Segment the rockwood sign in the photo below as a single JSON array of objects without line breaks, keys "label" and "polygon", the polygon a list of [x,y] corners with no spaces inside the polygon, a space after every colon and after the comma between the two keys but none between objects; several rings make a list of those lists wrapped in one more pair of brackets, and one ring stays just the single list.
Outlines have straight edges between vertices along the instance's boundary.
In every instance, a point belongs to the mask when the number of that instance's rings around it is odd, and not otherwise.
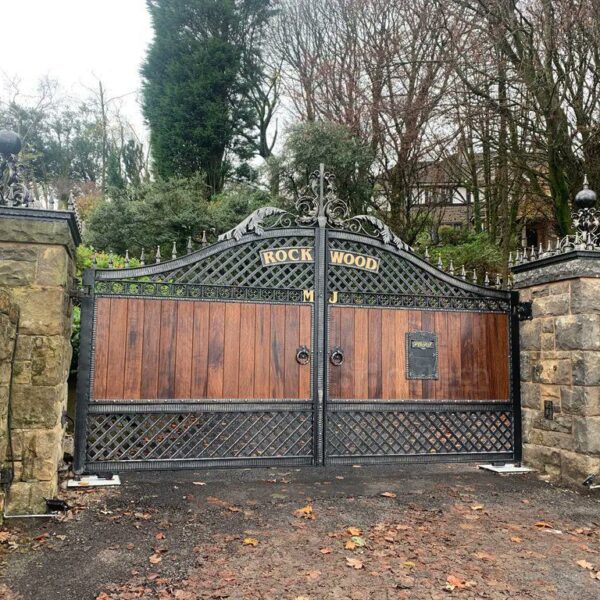
[{"label": "rockwood sign", "polygon": [[[293,263],[310,262],[314,262],[313,249],[309,247],[285,247],[283,248],[268,249],[260,252],[261,260],[264,266]],[[360,269],[376,273],[379,271],[379,259],[375,257],[354,252],[335,250],[330,250],[329,256],[331,264]]]}]

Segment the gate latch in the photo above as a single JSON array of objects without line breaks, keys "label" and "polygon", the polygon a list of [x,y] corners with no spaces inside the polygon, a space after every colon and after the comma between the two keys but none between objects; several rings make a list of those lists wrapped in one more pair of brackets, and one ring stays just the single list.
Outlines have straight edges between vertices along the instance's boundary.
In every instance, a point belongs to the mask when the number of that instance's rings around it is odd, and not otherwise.
[{"label": "gate latch", "polygon": [[533,320],[532,307],[532,301],[528,301],[526,302],[519,302],[516,307],[518,319],[520,321]]}]

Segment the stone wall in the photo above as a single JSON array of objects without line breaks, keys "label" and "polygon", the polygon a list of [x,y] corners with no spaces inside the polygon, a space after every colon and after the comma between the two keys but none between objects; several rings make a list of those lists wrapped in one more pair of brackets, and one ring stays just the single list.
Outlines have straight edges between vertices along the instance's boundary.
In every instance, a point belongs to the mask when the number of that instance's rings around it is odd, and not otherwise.
[{"label": "stone wall", "polygon": [[[575,255],[554,263],[547,261],[520,268],[515,275],[515,283],[520,292],[520,301],[532,301],[533,320],[521,322],[521,390],[523,421],[524,460],[527,464],[552,477],[579,486],[588,474],[600,471],[600,279],[595,277],[595,272],[600,265],[600,256],[579,257]],[[552,414],[544,411],[545,407],[552,410]]]},{"label": "stone wall", "polygon": [[[0,468],[9,467],[9,443],[8,420],[9,400],[12,372],[12,364],[17,336],[18,308],[12,299],[12,295],[8,289],[0,288]],[[4,509],[5,489],[7,482],[0,486],[0,524],[2,520],[2,514]]]},{"label": "stone wall", "polygon": [[11,433],[15,470],[7,501],[8,513],[17,514],[45,512],[45,498],[55,497],[57,493],[58,469],[63,454],[62,445],[65,428],[68,372],[71,358],[71,307],[70,294],[74,279],[74,252],[78,237],[72,213],[2,208],[0,216],[0,284],[10,288],[20,313],[12,375],[11,410]]}]

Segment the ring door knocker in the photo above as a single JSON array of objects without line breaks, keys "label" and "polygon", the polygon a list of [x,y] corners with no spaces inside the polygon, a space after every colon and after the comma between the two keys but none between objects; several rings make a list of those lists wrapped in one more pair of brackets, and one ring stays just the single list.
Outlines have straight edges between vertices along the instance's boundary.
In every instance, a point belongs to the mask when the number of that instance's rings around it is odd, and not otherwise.
[{"label": "ring door knocker", "polygon": [[310,359],[310,350],[304,345],[299,347],[298,348],[296,354],[296,361],[301,365],[305,365],[309,363]]},{"label": "ring door knocker", "polygon": [[344,361],[344,353],[341,347],[335,346],[330,353],[330,361],[332,365],[337,366],[341,366]]}]

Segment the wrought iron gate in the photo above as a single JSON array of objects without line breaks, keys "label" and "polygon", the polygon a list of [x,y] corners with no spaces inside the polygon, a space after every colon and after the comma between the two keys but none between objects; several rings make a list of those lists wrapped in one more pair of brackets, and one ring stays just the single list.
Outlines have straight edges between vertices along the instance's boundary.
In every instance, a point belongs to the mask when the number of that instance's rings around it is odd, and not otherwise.
[{"label": "wrought iron gate", "polygon": [[336,197],[332,177],[320,173],[297,203],[297,215],[272,207],[260,208],[212,246],[175,260],[139,268],[85,271],[77,403],[75,468],[77,473],[166,468],[411,461],[520,460],[520,435],[517,294],[481,287],[443,272],[419,258],[379,220],[370,215],[350,217],[346,205]]}]

